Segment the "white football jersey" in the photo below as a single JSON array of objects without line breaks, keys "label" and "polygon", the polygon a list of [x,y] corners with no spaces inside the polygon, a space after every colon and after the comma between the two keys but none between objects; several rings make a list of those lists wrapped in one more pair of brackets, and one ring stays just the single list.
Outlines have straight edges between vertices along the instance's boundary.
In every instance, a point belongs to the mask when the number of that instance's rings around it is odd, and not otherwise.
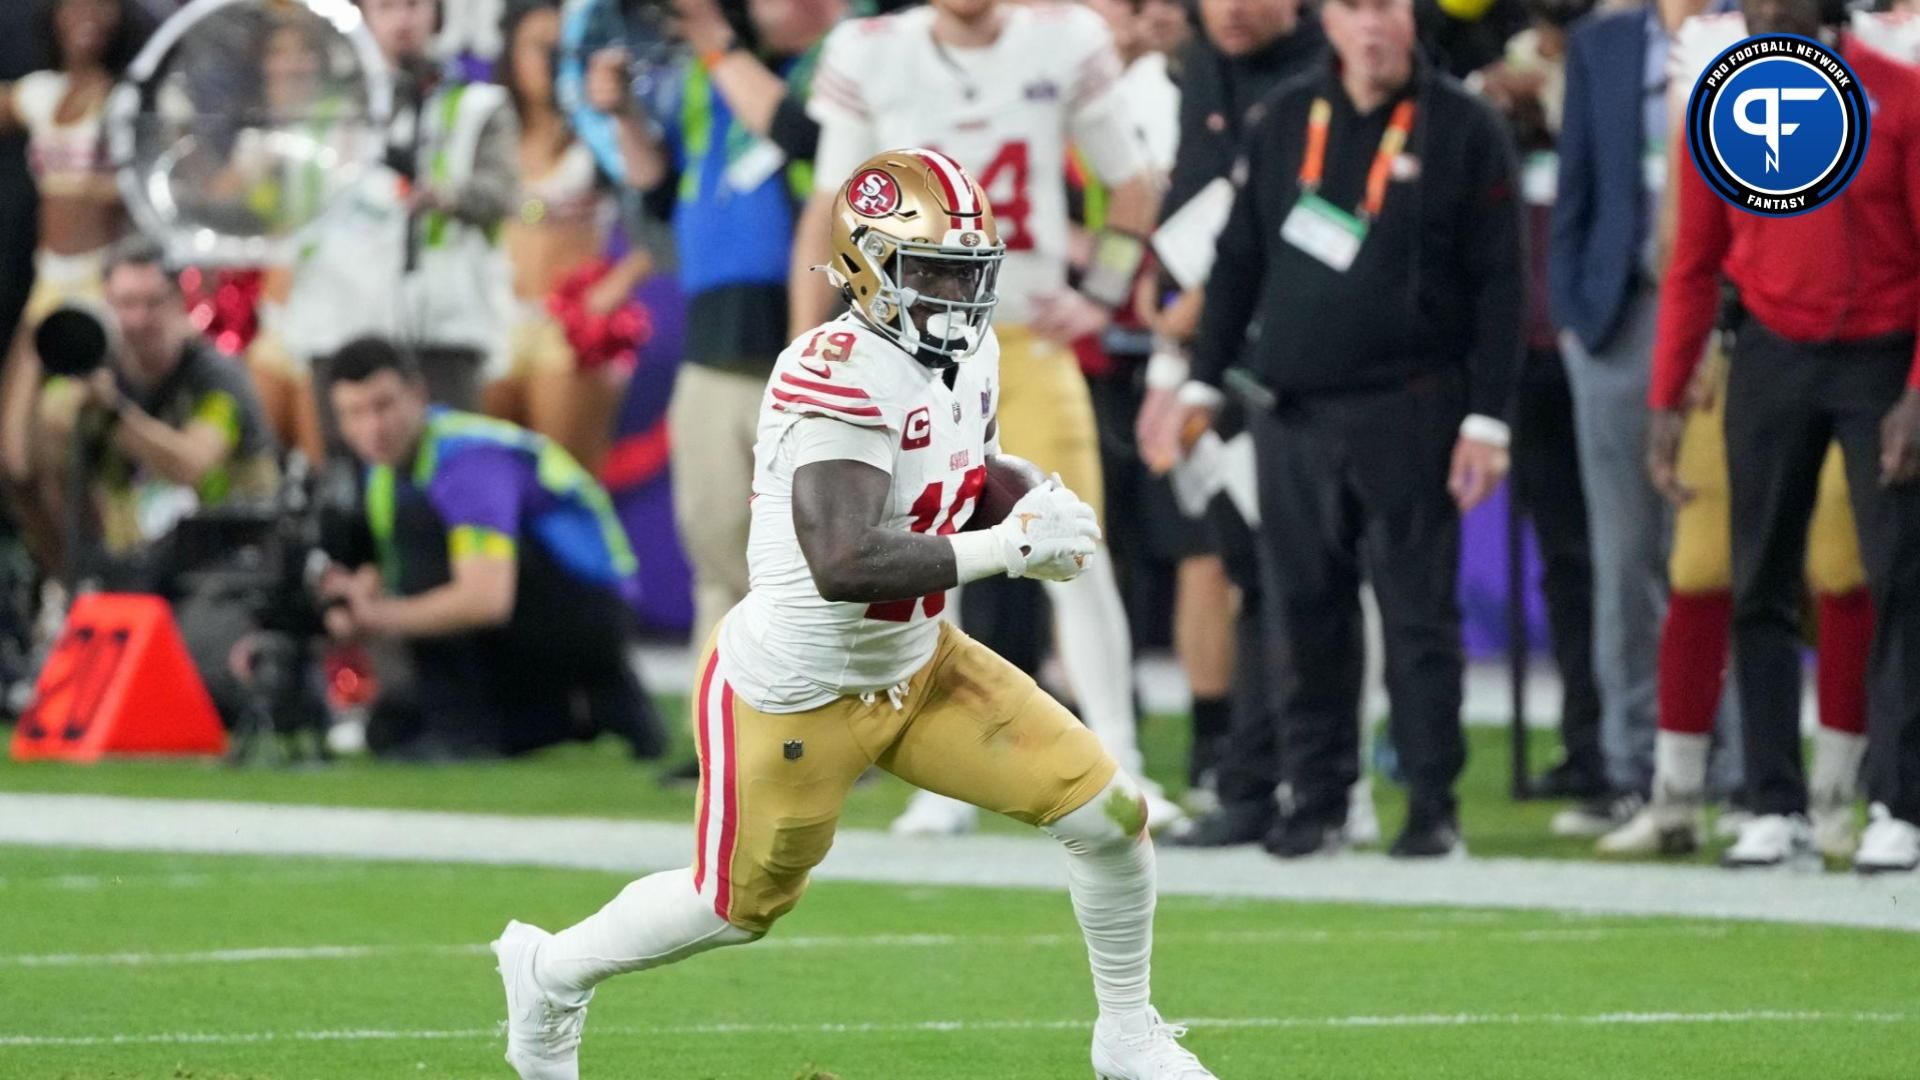
[{"label": "white football jersey", "polygon": [[[793,475],[808,460],[798,444],[819,445],[822,428],[796,433],[801,425],[836,424],[823,432],[829,440],[850,434],[836,425],[853,425],[885,438],[858,438],[862,459],[892,476],[887,529],[949,535],[970,519],[986,480],[985,457],[998,448],[986,437],[997,411],[999,344],[990,329],[977,352],[957,364],[954,385],[849,313],[804,335],[779,356],[761,403],[757,433],[748,559],[751,592],[722,622],[718,648],[732,688],[762,713],[798,712],[850,695],[882,691],[901,683],[932,659],[945,593],[874,604],[828,601],[820,595],[797,539],[792,510]],[[817,460],[852,456],[830,452]]]},{"label": "white football jersey", "polygon": [[847,160],[816,159],[816,183],[823,188],[837,187],[860,161],[890,148],[923,147],[938,150],[961,164],[984,189],[1009,253],[1001,272],[997,318],[1014,324],[1028,320],[1033,298],[1066,288],[1070,233],[1066,180],[1069,144],[1083,155],[1096,174],[1112,183],[1132,178],[1146,169],[1146,153],[1119,80],[1122,68],[1108,29],[1099,16],[1081,4],[1003,3],[1003,30],[991,46],[961,50],[937,44],[931,32],[936,12],[927,6],[842,24],[827,39],[811,90],[808,111],[827,128],[821,144],[845,147]]}]

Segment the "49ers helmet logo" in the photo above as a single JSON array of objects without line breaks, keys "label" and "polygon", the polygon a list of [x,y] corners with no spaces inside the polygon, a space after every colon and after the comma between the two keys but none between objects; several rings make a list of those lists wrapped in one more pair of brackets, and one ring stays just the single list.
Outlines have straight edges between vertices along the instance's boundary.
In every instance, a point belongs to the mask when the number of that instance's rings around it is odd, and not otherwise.
[{"label": "49ers helmet logo", "polygon": [[900,191],[894,178],[885,172],[877,169],[870,169],[855,177],[849,187],[848,196],[850,205],[857,213],[867,217],[880,217],[890,214],[897,209],[901,201]]}]

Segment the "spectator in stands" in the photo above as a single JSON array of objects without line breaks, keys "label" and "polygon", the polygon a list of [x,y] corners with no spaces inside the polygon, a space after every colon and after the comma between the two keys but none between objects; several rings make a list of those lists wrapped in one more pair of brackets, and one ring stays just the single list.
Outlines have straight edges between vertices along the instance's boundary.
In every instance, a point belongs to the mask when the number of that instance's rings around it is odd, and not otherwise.
[{"label": "spectator in stands", "polygon": [[596,476],[611,443],[614,420],[624,396],[628,372],[605,356],[580,354],[548,304],[557,291],[589,278],[576,319],[604,320],[631,303],[633,288],[651,271],[652,259],[637,244],[621,261],[610,263],[601,258],[619,211],[617,201],[604,189],[589,147],[577,138],[555,102],[553,60],[560,37],[559,0],[522,0],[509,8],[501,29],[504,80],[519,115],[520,212],[507,221],[505,238],[519,311],[510,337],[508,369],[486,387],[486,412],[530,426],[560,444]]},{"label": "spectator in stands", "polygon": [[[1279,811],[1273,795],[1281,781],[1274,714],[1268,706],[1270,659],[1284,655],[1263,637],[1257,555],[1246,523],[1227,499],[1216,496],[1205,519],[1184,529],[1185,552],[1175,614],[1176,640],[1193,683],[1196,766],[1213,769],[1219,808],[1202,816],[1174,842],[1198,847],[1254,843],[1272,832]],[[1177,212],[1210,184],[1226,180],[1248,126],[1258,119],[1261,101],[1279,84],[1325,63],[1326,39],[1317,20],[1302,19],[1298,0],[1205,0],[1198,6],[1202,35],[1190,42],[1177,61],[1181,94],[1178,148],[1162,218]],[[1157,473],[1172,470],[1182,451],[1175,392],[1187,375],[1185,351],[1192,343],[1203,294],[1198,288],[1183,293],[1170,289],[1152,324],[1162,346],[1145,373],[1145,391],[1135,429],[1143,460]],[[1210,631],[1231,613],[1233,644],[1224,648]],[[1240,592],[1236,605],[1227,594],[1228,582]],[[1219,416],[1217,425],[1236,422]]]},{"label": "spectator in stands", "polygon": [[812,189],[811,163],[819,133],[805,107],[822,39],[844,14],[844,0],[753,0],[748,9],[758,47],[749,49],[712,0],[679,0],[682,30],[697,59],[685,72],[681,106],[669,116],[645,116],[632,99],[622,74],[625,57],[614,50],[593,57],[587,90],[594,107],[616,114],[628,183],[645,192],[673,186],[679,197],[673,213],[681,285],[689,297],[687,357],[676,378],[669,414],[676,520],[695,578],[694,642],[702,642],[721,618],[747,591],[745,552],[758,405],[774,359],[789,341],[788,280],[796,213]]},{"label": "spectator in stands", "polygon": [[1303,856],[1342,844],[1350,787],[1357,777],[1357,715],[1363,653],[1358,593],[1363,570],[1377,593],[1384,623],[1393,740],[1410,789],[1409,817],[1391,852],[1400,857],[1438,857],[1460,849],[1454,784],[1466,760],[1460,713],[1464,662],[1455,594],[1461,514],[1486,500],[1506,472],[1507,422],[1523,341],[1526,287],[1513,148],[1497,114],[1426,63],[1415,48],[1412,0],[1332,0],[1320,12],[1338,62],[1275,93],[1249,134],[1239,188],[1208,285],[1184,426],[1207,423],[1232,389],[1247,400],[1258,453],[1264,590],[1272,628],[1291,648],[1292,670],[1284,690],[1286,769],[1294,797],[1279,853]]},{"label": "spectator in stands", "polygon": [[[380,334],[410,343],[436,400],[476,407],[484,369],[504,362],[511,297],[510,271],[499,238],[501,223],[518,208],[518,126],[508,94],[501,87],[446,77],[426,53],[438,18],[439,0],[358,0],[368,28],[395,80],[395,112],[386,159],[346,194],[356,212],[337,216],[307,239],[286,278],[284,302],[263,312],[270,343],[286,350],[293,365],[305,369],[361,334]],[[324,418],[325,393],[309,397]]]},{"label": "spectator in stands", "polygon": [[1535,793],[1552,797],[1594,798],[1606,792],[1601,730],[1602,704],[1593,673],[1593,570],[1587,509],[1581,483],[1576,414],[1549,304],[1550,221],[1556,196],[1557,144],[1563,115],[1566,37],[1569,26],[1591,7],[1587,1],[1532,0],[1533,25],[1509,41],[1506,56],[1467,81],[1507,116],[1522,154],[1521,195],[1527,207],[1531,280],[1527,353],[1515,405],[1513,494],[1533,523],[1544,565],[1543,582],[1555,661],[1562,679],[1561,760],[1533,783]]},{"label": "spectator in stands", "polygon": [[593,730],[613,731],[629,741],[637,755],[656,756],[665,748],[661,729],[627,659],[630,596],[637,586],[634,559],[606,492],[563,449],[535,433],[499,420],[431,405],[420,372],[401,347],[367,337],[347,344],[332,359],[331,403],[346,444],[364,467],[369,550],[349,554],[324,585],[337,604],[325,614],[329,631],[339,638],[367,637],[403,643],[409,662],[403,674],[381,672],[381,695],[369,720],[368,743],[378,754],[433,761],[518,753]]},{"label": "spectator in stands", "polygon": [[1664,615],[1667,521],[1663,505],[1640,464],[1647,416],[1641,405],[1651,366],[1660,268],[1657,224],[1669,169],[1665,158],[1674,139],[1665,100],[1669,35],[1655,6],[1600,13],[1576,27],[1570,36],[1549,271],[1551,300],[1573,396],[1581,475],[1589,515],[1594,587],[1594,669],[1602,703],[1601,744],[1603,763],[1569,757],[1562,792],[1586,796],[1582,805],[1554,819],[1554,831],[1562,835],[1597,837],[1628,820],[1648,792],[1655,764],[1657,629]]},{"label": "spectator in stands", "polygon": [[113,84],[140,48],[151,23],[130,0],[44,0],[37,9],[36,23],[42,54],[56,65],[0,86],[0,130],[23,129],[28,137],[28,163],[40,198],[34,287],[6,357],[4,377],[0,377],[0,458],[10,481],[24,481],[33,467],[32,415],[41,370],[28,336],[38,320],[65,300],[78,296],[98,297],[105,250],[127,229],[127,218],[109,161],[103,122],[106,100]]},{"label": "spectator in stands", "polygon": [[[77,508],[86,527],[80,534],[101,544],[105,555],[125,558],[160,540],[180,518],[199,508],[272,495],[277,481],[276,446],[245,369],[216,350],[189,322],[176,275],[164,264],[160,249],[142,237],[120,240],[104,258],[104,292],[116,342],[107,364],[85,380],[51,379],[39,396],[36,431],[38,486],[58,522]],[[83,495],[68,490],[70,454],[83,452],[87,488]],[[89,572],[100,568],[88,552],[65,552],[65,557]],[[80,508],[67,505],[75,496],[85,500]]]},{"label": "spectator in stands", "polygon": [[1837,45],[1875,105],[1873,137],[1853,181],[1826,211],[1782,219],[1746,213],[1720,201],[1694,169],[1680,170],[1679,211],[1672,270],[1664,282],[1652,382],[1648,456],[1655,484],[1674,489],[1689,385],[1713,325],[1723,275],[1741,304],[1724,394],[1731,519],[1734,678],[1742,706],[1748,805],[1755,815],[1727,856],[1730,865],[1798,864],[1815,860],[1799,729],[1800,674],[1795,593],[1806,559],[1808,530],[1830,441],[1839,441],[1876,617],[1868,671],[1869,795],[1877,804],[1853,862],[1861,871],[1912,871],[1920,862],[1920,636],[1920,279],[1920,77],[1915,70],[1844,33],[1846,9],[1814,0],[1748,0],[1746,31],[1820,37]]}]

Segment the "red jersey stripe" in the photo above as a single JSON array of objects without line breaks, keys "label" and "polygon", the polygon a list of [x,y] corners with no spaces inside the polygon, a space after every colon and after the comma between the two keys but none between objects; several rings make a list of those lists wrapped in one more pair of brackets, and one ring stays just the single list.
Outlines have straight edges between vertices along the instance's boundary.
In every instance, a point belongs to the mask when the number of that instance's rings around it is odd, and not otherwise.
[{"label": "red jersey stripe", "polygon": [[780,377],[781,381],[808,390],[839,396],[863,400],[871,400],[866,392],[857,388],[839,386],[813,380],[805,379],[783,372]]},{"label": "red jersey stripe", "polygon": [[882,414],[878,406],[868,405],[858,406],[821,400],[812,396],[792,393],[775,388],[772,392],[776,401],[799,405],[808,405],[851,416],[866,418],[879,418]]}]

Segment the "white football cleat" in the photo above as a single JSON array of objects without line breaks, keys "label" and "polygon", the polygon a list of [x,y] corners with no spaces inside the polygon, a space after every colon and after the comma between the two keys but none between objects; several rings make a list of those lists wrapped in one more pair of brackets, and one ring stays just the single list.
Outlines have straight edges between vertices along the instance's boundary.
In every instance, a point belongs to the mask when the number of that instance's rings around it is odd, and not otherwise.
[{"label": "white football cleat", "polygon": [[1382,830],[1372,796],[1371,778],[1364,775],[1350,787],[1348,812],[1343,832],[1347,845],[1367,847],[1379,845],[1382,841]]},{"label": "white football cleat", "polygon": [[508,1045],[505,1058],[522,1080],[579,1080],[578,1050],[587,1009],[585,1003],[569,1008],[559,1005],[538,985],[532,969],[537,946],[552,936],[547,931],[512,920],[492,946],[506,992]]},{"label": "white football cleat", "polygon": [[1821,867],[1820,857],[1814,846],[1811,826],[1803,815],[1758,815],[1741,828],[1738,839],[1722,856],[1722,865],[1731,868],[1787,867],[1816,870]]},{"label": "white football cleat", "polygon": [[1700,848],[1702,829],[1698,805],[1655,803],[1645,806],[1625,824],[1600,838],[1595,846],[1599,854],[1613,856],[1680,856],[1693,854]]},{"label": "white football cleat", "polygon": [[1864,874],[1895,872],[1911,872],[1920,867],[1920,826],[1893,817],[1884,805],[1876,804],[1870,810],[1870,822],[1854,855],[1854,868]]},{"label": "white football cleat", "polygon": [[922,790],[915,793],[906,810],[890,824],[890,832],[897,836],[934,836],[971,834],[978,825],[978,809],[970,804],[931,792]]},{"label": "white football cleat", "polygon": [[1145,1030],[1135,1034],[1123,1034],[1119,1027],[1103,1018],[1095,1024],[1092,1048],[1092,1065],[1098,1080],[1219,1080],[1176,1040],[1186,1034],[1186,1027],[1167,1023],[1149,1006]]}]

